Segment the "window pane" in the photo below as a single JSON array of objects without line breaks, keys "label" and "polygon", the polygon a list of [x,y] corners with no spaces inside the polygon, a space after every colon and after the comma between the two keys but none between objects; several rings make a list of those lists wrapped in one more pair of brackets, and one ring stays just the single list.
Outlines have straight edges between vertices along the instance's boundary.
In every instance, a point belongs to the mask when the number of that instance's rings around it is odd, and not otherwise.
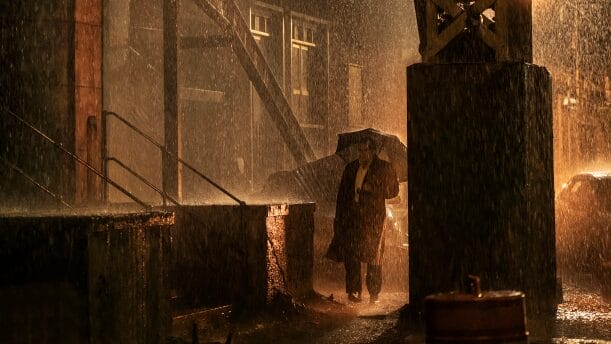
[{"label": "window pane", "polygon": [[301,59],[300,64],[301,80],[300,84],[302,93],[302,95],[307,95],[309,94],[308,90],[308,86],[307,82],[308,78],[308,48],[306,47],[301,47]]},{"label": "window pane", "polygon": [[303,39],[303,27],[299,25],[294,25],[294,35],[293,37],[294,39],[302,41]]},{"label": "window pane", "polygon": [[313,31],[311,28],[308,28],[306,31],[307,34],[305,40],[308,42],[312,43],[314,42]]},{"label": "window pane", "polygon": [[298,45],[293,45],[291,51],[291,88],[293,89],[293,93],[300,94],[301,85],[300,83],[301,79],[300,76],[300,49]]}]

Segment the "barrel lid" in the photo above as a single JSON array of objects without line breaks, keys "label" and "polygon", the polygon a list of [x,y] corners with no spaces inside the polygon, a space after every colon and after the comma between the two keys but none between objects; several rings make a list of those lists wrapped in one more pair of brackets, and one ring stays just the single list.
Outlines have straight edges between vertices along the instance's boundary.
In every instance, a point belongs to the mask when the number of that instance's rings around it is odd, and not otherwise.
[{"label": "barrel lid", "polygon": [[499,290],[497,291],[484,291],[477,295],[469,293],[459,292],[439,293],[426,296],[425,302],[481,302],[492,301],[513,300],[522,299],[526,296],[522,292],[513,290]]}]

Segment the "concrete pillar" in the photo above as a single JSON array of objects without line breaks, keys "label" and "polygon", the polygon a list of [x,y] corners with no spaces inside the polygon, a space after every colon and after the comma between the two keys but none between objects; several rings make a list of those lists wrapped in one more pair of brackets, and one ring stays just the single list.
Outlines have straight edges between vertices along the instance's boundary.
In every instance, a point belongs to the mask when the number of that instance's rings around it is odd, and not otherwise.
[{"label": "concrete pillar", "polygon": [[421,312],[424,297],[433,293],[460,290],[467,274],[479,275],[485,290],[519,290],[524,292],[529,316],[539,313],[556,314],[556,276],[553,171],[551,77],[545,68],[520,62],[496,63],[465,64],[416,64],[407,68],[409,111],[408,175],[409,203],[409,285],[410,307],[417,314]]}]

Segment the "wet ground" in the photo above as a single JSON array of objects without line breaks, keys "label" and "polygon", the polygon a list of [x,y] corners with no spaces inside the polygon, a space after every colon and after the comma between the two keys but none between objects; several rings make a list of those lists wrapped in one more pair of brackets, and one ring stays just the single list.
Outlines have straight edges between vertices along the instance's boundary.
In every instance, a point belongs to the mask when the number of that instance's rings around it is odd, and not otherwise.
[{"label": "wet ground", "polygon": [[[288,300],[278,301],[268,310],[254,314],[244,314],[230,326],[229,322],[230,308],[223,309],[214,316],[201,316],[196,331],[193,325],[193,319],[186,318],[175,322],[175,343],[193,343],[195,339],[200,343],[225,343],[229,337],[231,343],[320,343],[324,344],[361,343],[424,343],[424,335],[421,331],[407,330],[401,324],[399,314],[407,299],[407,293],[391,292],[382,293],[378,304],[369,304],[366,292],[363,303],[350,303],[341,289],[337,285],[325,288],[318,287],[318,294],[294,303]],[[583,344],[611,343],[611,304],[604,302],[599,291],[591,290],[565,283],[564,288],[564,302],[559,305],[556,320],[546,325],[547,335],[529,338],[529,343]],[[529,319],[529,324],[540,326],[535,319]],[[201,321],[204,317],[217,319]],[[177,330],[182,325],[182,333]]]}]

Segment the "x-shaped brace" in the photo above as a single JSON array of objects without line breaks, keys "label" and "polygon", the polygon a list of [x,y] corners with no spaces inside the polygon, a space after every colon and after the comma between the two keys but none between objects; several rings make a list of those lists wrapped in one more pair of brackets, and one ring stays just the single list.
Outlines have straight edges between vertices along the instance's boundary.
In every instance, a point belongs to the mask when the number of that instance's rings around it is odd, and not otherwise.
[{"label": "x-shaped brace", "polygon": [[[453,0],[427,0],[426,7],[426,16],[427,46],[423,54],[423,60],[429,61],[462,32],[468,27],[468,21],[470,17],[477,16],[483,18],[483,25],[479,25],[480,34],[485,44],[489,46],[497,52],[497,57],[502,57],[502,52],[505,45],[497,32],[493,32],[488,28],[492,21],[485,16],[481,14],[498,2],[497,6],[504,2],[495,0],[476,0],[470,4],[460,4]],[[437,22],[438,8],[440,8],[446,13],[450,15],[453,19],[449,26],[442,31],[438,33]]]}]

